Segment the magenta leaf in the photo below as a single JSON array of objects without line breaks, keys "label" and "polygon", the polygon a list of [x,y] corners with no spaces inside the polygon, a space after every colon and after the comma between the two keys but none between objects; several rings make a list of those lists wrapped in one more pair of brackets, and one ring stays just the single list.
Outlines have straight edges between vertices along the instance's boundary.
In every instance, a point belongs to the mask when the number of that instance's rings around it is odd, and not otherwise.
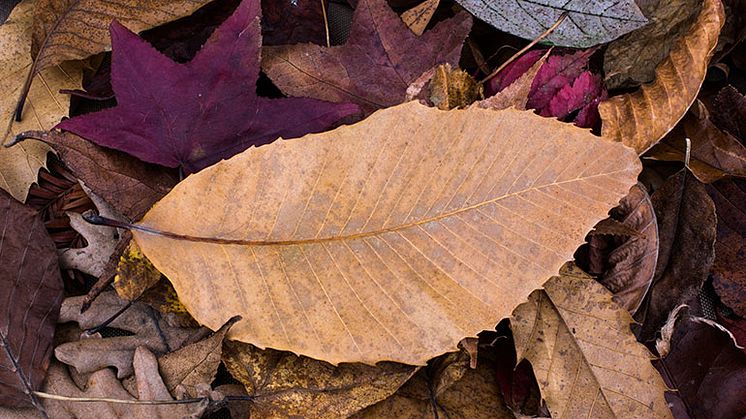
[{"label": "magenta leaf", "polygon": [[62,121],[57,127],[74,133],[99,145],[126,152],[144,161],[170,167],[181,167],[188,173],[195,172],[253,146],[266,144],[280,137],[293,138],[312,132],[324,131],[343,118],[358,113],[360,108],[353,104],[336,104],[308,98],[288,98],[272,99],[256,96],[256,82],[258,77],[261,39],[260,28],[260,0],[244,0],[232,14],[212,35],[192,60],[184,64],[177,63],[160,53],[149,44],[117,22],[112,22],[112,85],[117,101],[116,107]]}]

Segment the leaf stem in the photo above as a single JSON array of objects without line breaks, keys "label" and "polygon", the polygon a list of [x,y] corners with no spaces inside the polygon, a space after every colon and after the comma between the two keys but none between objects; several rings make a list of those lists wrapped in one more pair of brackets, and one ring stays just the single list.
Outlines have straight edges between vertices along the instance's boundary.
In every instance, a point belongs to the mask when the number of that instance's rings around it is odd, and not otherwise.
[{"label": "leaf stem", "polygon": [[496,75],[501,71],[508,65],[514,61],[539,42],[545,38],[553,32],[564,20],[568,16],[567,12],[564,12],[552,26],[526,46],[517,52],[495,70],[487,76],[480,81],[482,84]]},{"label": "leaf stem", "polygon": [[[166,405],[185,404],[198,403],[206,401],[210,402],[210,398],[204,397],[190,399],[174,400],[131,400],[93,397],[73,397],[63,396],[34,390],[33,394],[40,398],[62,401],[77,402],[101,402],[117,404],[144,405]],[[254,397],[248,395],[246,396],[227,396],[222,400],[233,401],[254,401]]]}]

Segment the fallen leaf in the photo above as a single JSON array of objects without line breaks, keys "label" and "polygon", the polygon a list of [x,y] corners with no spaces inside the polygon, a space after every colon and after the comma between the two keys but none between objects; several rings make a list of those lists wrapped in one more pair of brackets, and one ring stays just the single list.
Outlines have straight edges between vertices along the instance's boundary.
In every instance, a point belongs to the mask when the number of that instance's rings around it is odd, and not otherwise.
[{"label": "fallen leaf", "polygon": [[0,298],[2,308],[0,312],[0,405],[9,407],[40,406],[38,399],[29,393],[40,388],[50,361],[55,325],[63,295],[63,287],[57,260],[56,249],[36,211],[20,204],[5,192],[0,191],[0,288]]},{"label": "fallen leaf", "polygon": [[719,91],[713,102],[713,109],[712,120],[718,128],[729,133],[743,142],[746,141],[746,96],[742,95],[737,89],[729,85]]},{"label": "fallen leaf", "polygon": [[280,1],[274,0],[261,0],[262,17],[262,29],[263,45],[274,45],[304,43],[309,42],[321,45],[326,43],[326,36],[324,10],[328,13],[329,7],[329,0],[284,0]]},{"label": "fallen leaf", "polygon": [[[59,255],[60,266],[64,269],[75,269],[98,278],[103,275],[107,266],[114,255],[122,236],[122,232],[112,227],[92,225],[84,220],[82,215],[74,212],[67,212],[70,219],[70,226],[78,232],[85,238],[87,245],[82,248],[73,248],[61,249]],[[82,184],[84,190],[96,206],[100,215],[112,219],[121,220],[121,216],[117,213],[105,202]]]},{"label": "fallen leaf", "polygon": [[470,355],[464,351],[444,355],[432,361],[428,366],[421,369],[392,396],[356,414],[352,418],[378,418],[385,417],[408,418],[429,418],[433,417],[460,418],[474,418],[485,417],[503,419],[514,419],[515,417],[502,400],[495,373],[496,366],[501,360],[481,354],[475,370],[470,368]]},{"label": "fallen leaf", "polygon": [[47,153],[52,150],[42,142],[31,141],[9,148],[2,147],[8,137],[24,130],[50,128],[68,113],[68,97],[57,92],[61,89],[74,89],[80,86],[82,75],[80,63],[64,63],[44,70],[30,86],[28,97],[29,104],[21,122],[13,122],[15,103],[27,72],[31,64],[30,52],[31,34],[35,1],[27,0],[17,5],[7,21],[0,26],[0,91],[2,95],[0,99],[0,128],[3,132],[0,136],[0,189],[7,191],[19,201],[25,202],[30,187],[37,179],[39,168],[46,167]]},{"label": "fallen leaf", "polygon": [[588,244],[581,247],[575,255],[576,259],[581,261],[580,266],[586,269],[588,273],[598,277],[599,282],[614,294],[614,301],[632,314],[638,310],[653,281],[659,250],[658,226],[653,206],[648,193],[642,185],[638,184],[630,189],[629,194],[621,200],[620,204],[610,212],[610,220],[615,220],[625,227],[631,230],[631,234],[618,234],[616,230],[599,230],[598,228],[587,237]]},{"label": "fallen leaf", "polygon": [[658,259],[650,291],[635,317],[642,325],[637,335],[641,342],[652,341],[671,311],[697,293],[706,279],[714,258],[714,246],[716,234],[716,222],[715,207],[702,184],[686,170],[682,170],[668,179],[650,198],[658,221],[659,245]]},{"label": "fallen leaf", "polygon": [[[117,377],[122,378],[132,375],[134,371],[132,364],[135,348],[143,346],[158,354],[164,354],[180,348],[204,332],[190,328],[171,327],[153,310],[143,303],[135,302],[107,326],[131,332],[131,336],[120,336],[105,338],[93,337],[63,344],[55,347],[55,355],[58,360],[75,367],[78,372],[91,373],[110,366],[117,368]],[[118,298],[114,292],[104,292],[95,300],[87,311],[79,313],[84,297],[71,297],[64,300],[60,312],[59,323],[77,322],[82,330],[99,326],[129,304]]]},{"label": "fallen leaf", "polygon": [[425,0],[405,12],[401,16],[403,22],[405,23],[414,34],[419,36],[423,34],[433,15],[440,3],[440,0]]},{"label": "fallen leaf", "polygon": [[[510,77],[512,80],[508,84],[508,72],[505,76],[501,76],[502,72],[490,81],[500,77],[501,82],[495,82],[498,84],[505,84],[504,88],[500,86],[492,87],[499,89],[495,94],[487,98],[476,103],[475,106],[487,109],[501,110],[513,107],[519,110],[523,110],[527,109],[527,104],[534,79],[545,62],[551,51],[546,51],[543,55],[522,73],[515,78]],[[505,71],[513,69],[506,67]]]},{"label": "fallen leaf", "polygon": [[59,128],[72,132],[97,144],[126,152],[144,161],[170,167],[181,167],[190,174],[248,148],[268,143],[281,136],[291,138],[326,129],[342,118],[357,113],[357,107],[350,104],[333,104],[305,98],[270,99],[257,96],[255,82],[259,74],[260,17],[259,0],[244,0],[231,17],[215,30],[205,45],[189,63],[179,65],[155,50],[146,42],[115,21],[110,28],[113,41],[112,84],[117,97],[117,107],[72,118],[59,124]]},{"label": "fallen leaf", "polygon": [[544,398],[553,418],[600,417],[643,417],[666,418],[672,417],[664,396],[665,384],[650,362],[653,357],[644,346],[638,343],[629,328],[632,318],[626,311],[612,301],[612,295],[603,287],[573,265],[567,265],[561,273],[544,284],[544,290],[538,290],[531,294],[528,302],[517,307],[511,320],[519,360],[527,359],[531,362]]},{"label": "fallen leaf", "polygon": [[196,388],[201,384],[206,384],[208,388],[215,378],[222,356],[222,347],[225,336],[230,327],[241,318],[237,316],[231,319],[211,336],[164,355],[158,359],[159,370],[168,391],[172,394],[178,389],[190,398],[200,397]]},{"label": "fallen leaf", "polygon": [[[87,385],[84,389],[78,387],[67,372],[65,366],[56,362],[52,364],[45,386],[44,391],[51,394],[72,397],[116,399],[125,401],[142,400],[158,400],[169,401],[174,400],[169,394],[158,372],[158,365],[155,356],[146,349],[141,347],[135,352],[134,361],[137,380],[137,397],[133,397],[122,385],[111,369],[105,368],[95,372],[88,378]],[[141,405],[104,402],[89,402],[63,401],[44,399],[43,404],[50,416],[55,419],[110,419],[151,418],[158,419],[181,418],[199,418],[208,406],[208,400],[186,404]]]},{"label": "fallen leaf", "polygon": [[666,135],[683,117],[696,98],[705,77],[708,64],[718,40],[718,35],[724,21],[724,12],[721,0],[705,0],[702,9],[693,24],[691,30],[672,47],[671,54],[656,67],[656,81],[642,85],[638,91],[616,96],[600,104],[598,109],[602,120],[602,136],[610,140],[620,142],[635,149],[641,155]]},{"label": "fallen leaf", "polygon": [[172,170],[146,163],[119,151],[98,146],[71,133],[54,131],[48,132],[28,131],[20,134],[19,138],[30,138],[37,139],[50,145],[74,175],[123,216],[130,220],[138,220],[154,203],[165,195],[178,181],[178,175]]},{"label": "fallen leaf", "polygon": [[542,401],[537,381],[530,363],[525,359],[519,363],[517,359],[512,331],[510,329],[508,320],[503,320],[497,327],[498,335],[492,344],[495,355],[499,361],[496,366],[496,377],[501,394],[506,404],[514,413],[534,417],[548,417],[549,413]]},{"label": "fallen leaf", "polygon": [[458,68],[452,69],[450,64],[444,64],[437,67],[429,84],[430,95],[429,99],[436,107],[442,110],[446,110],[467,107],[477,100],[482,98],[482,86],[476,82],[473,77],[463,70]]},{"label": "fallen leaf", "polygon": [[467,13],[461,12],[454,17],[438,24],[420,37],[412,33],[397,14],[391,10],[385,0],[361,0],[355,11],[350,36],[344,45],[329,48],[308,44],[267,47],[263,49],[262,68],[270,78],[284,93],[294,96],[306,96],[336,102],[350,102],[358,104],[366,115],[378,109],[395,105],[404,102],[407,89],[420,75],[438,65],[447,63],[457,68],[463,42],[471,28],[471,19]]},{"label": "fallen leaf", "polygon": [[120,257],[115,278],[112,285],[120,298],[129,301],[133,301],[139,298],[146,291],[160,281],[162,275],[142,253],[139,247],[134,240],[131,240],[127,246],[124,252]]},{"label": "fallen leaf", "polygon": [[666,383],[673,391],[666,394],[676,418],[733,418],[742,417],[746,409],[746,359],[741,351],[735,347],[731,338],[725,333],[705,323],[684,319],[679,322],[671,342],[671,351],[664,359],[654,362]]},{"label": "fallen leaf", "polygon": [[336,367],[322,361],[270,349],[262,350],[251,345],[238,342],[225,341],[223,353],[223,362],[230,373],[245,386],[248,393],[252,398],[251,417],[345,417],[388,397],[414,374],[416,367],[393,363],[382,363],[377,366],[357,364],[342,364]]},{"label": "fallen leaf", "polygon": [[498,0],[487,2],[476,0],[457,0],[457,2],[477,17],[498,29],[526,39],[536,39],[556,23],[565,12],[568,17],[544,39],[556,45],[585,48],[610,41],[622,35],[646,24],[647,20],[633,0],[608,1],[560,0]]},{"label": "fallen leaf", "polygon": [[712,185],[707,185],[707,192],[714,202],[717,215],[717,239],[715,243],[715,258],[712,268],[713,285],[722,302],[733,310],[741,317],[746,317],[746,180],[735,180],[720,181]]},{"label": "fallen leaf", "polygon": [[[508,64],[499,72],[494,76],[484,82],[486,96],[491,96],[503,90],[528,73],[531,68],[535,67],[537,63],[541,61],[542,65],[551,52],[551,49],[535,49],[527,52]],[[528,84],[530,85],[535,77],[531,77]]]},{"label": "fallen leaf", "polygon": [[377,112],[358,124],[250,150],[184,180],[134,226],[133,234],[145,255],[172,282],[182,302],[198,322],[216,329],[236,313],[252,321],[239,321],[228,336],[258,346],[286,350],[334,363],[394,361],[417,365],[454,348],[458,342],[494,325],[569,259],[586,232],[616,204],[636,181],[640,161],[630,150],[563,123],[516,110],[493,111],[478,109],[443,111],[411,102]]},{"label": "fallen leaf", "polygon": [[689,152],[690,156],[689,167],[693,174],[702,182],[711,183],[728,176],[735,176],[746,177],[746,147],[731,135],[720,130],[710,119],[710,115],[703,103],[697,100],[682,121],[659,143],[650,150],[646,157],[667,161],[677,161],[682,162],[686,160],[687,147],[686,138],[690,140]]},{"label": "fallen leaf", "polygon": [[[33,30],[31,42],[31,57],[33,61],[25,74],[26,83],[20,91],[18,107],[22,109],[28,90],[28,86],[36,76],[45,70],[70,60],[79,60],[106,50],[110,47],[106,29],[112,20],[118,20],[138,32],[192,13],[209,0],[150,0],[146,3],[135,0],[128,0],[121,2],[101,2],[97,0],[43,0],[34,3],[33,22]],[[30,128],[25,129],[47,129],[50,127]]]},{"label": "fallen leaf", "polygon": [[654,81],[656,67],[668,56],[674,44],[691,29],[693,23],[702,8],[702,1],[696,0],[646,0],[638,3],[643,13],[649,20],[648,24],[610,43],[604,53],[604,69],[606,86],[611,89],[636,87],[643,83],[648,83]]}]

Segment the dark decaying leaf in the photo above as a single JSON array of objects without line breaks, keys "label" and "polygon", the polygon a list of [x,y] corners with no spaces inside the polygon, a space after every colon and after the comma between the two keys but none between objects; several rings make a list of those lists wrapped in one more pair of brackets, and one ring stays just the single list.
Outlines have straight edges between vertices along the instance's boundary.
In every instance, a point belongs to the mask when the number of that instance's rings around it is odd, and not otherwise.
[{"label": "dark decaying leaf", "polygon": [[304,43],[308,42],[320,45],[326,45],[326,36],[324,10],[329,11],[329,0],[262,0],[262,27],[263,45],[274,45]]},{"label": "dark decaying leaf", "polygon": [[64,120],[58,127],[75,133],[102,146],[118,149],[145,161],[169,167],[181,167],[189,174],[251,147],[268,143],[280,137],[291,138],[326,129],[339,120],[358,112],[357,106],[350,104],[333,104],[305,98],[269,99],[257,96],[255,82],[259,74],[260,18],[259,0],[244,0],[231,17],[215,30],[203,47],[192,60],[185,64],[179,64],[168,58],[116,21],[111,26],[113,56],[112,61],[112,84],[117,100],[117,107]]},{"label": "dark decaying leaf", "polygon": [[439,64],[448,64],[457,68],[463,42],[471,27],[471,19],[466,12],[460,12],[454,17],[438,24],[420,36],[414,34],[384,0],[361,0],[356,8],[349,38],[344,45],[328,48],[312,44],[301,44],[263,48],[262,68],[272,80],[284,93],[294,96],[304,96],[336,102],[350,102],[358,104],[366,115],[378,109],[402,103],[405,99],[407,88],[424,73]]},{"label": "dark decaying leaf", "polygon": [[675,390],[666,394],[675,417],[697,419],[722,418],[742,418],[746,413],[746,357],[733,343],[732,339],[724,332],[708,324],[687,318],[680,320],[673,335],[670,353],[662,360],[654,362],[667,385]]},{"label": "dark decaying leaf", "polygon": [[576,0],[456,0],[464,7],[480,19],[503,31],[528,39],[536,39],[557,21],[563,13],[567,13],[567,18],[545,38],[558,46],[587,47],[610,41],[645,24],[647,20],[633,0],[608,0],[598,1]]},{"label": "dark decaying leaf", "polygon": [[29,394],[41,387],[52,354],[52,340],[63,294],[63,288],[59,270],[56,250],[37,212],[21,204],[4,191],[0,191],[0,406],[40,406],[38,400]]},{"label": "dark decaying leaf", "polygon": [[260,349],[252,345],[233,341],[226,341],[223,350],[223,361],[231,374],[244,385],[249,396],[253,397],[251,412],[251,417],[345,417],[389,397],[415,373],[416,367],[396,363],[384,362],[374,366],[359,364],[342,364],[336,366],[315,359],[270,349]]},{"label": "dark decaying leaf", "polygon": [[707,191],[714,202],[717,214],[717,240],[715,244],[715,259],[712,268],[713,285],[722,302],[742,317],[746,317],[746,181],[738,179],[720,181],[707,187]]},{"label": "dark decaying leaf", "polygon": [[575,256],[584,270],[594,276],[613,293],[616,302],[633,314],[636,312],[649,288],[655,274],[659,243],[657,221],[650,198],[642,185],[638,184],[631,189],[629,194],[610,213],[610,220],[616,221],[636,234],[618,234],[612,229],[608,228],[594,232],[586,238],[588,243],[582,246]]},{"label": "dark decaying leaf", "polygon": [[635,317],[642,325],[637,334],[639,339],[643,342],[651,341],[673,309],[697,294],[708,274],[714,258],[714,247],[716,232],[716,220],[714,204],[708,195],[703,184],[686,170],[682,170],[668,179],[651,197],[657,219],[660,244],[658,261],[650,291]]},{"label": "dark decaying leaf", "polygon": [[720,129],[729,133],[743,142],[746,141],[746,97],[738,91],[735,87],[728,85],[719,91],[713,102],[713,108],[712,117],[713,121]]}]

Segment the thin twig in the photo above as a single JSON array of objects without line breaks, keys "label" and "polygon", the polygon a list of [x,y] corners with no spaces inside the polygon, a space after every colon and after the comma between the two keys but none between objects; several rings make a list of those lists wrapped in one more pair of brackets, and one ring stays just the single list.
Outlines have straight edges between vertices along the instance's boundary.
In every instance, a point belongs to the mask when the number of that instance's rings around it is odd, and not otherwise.
[{"label": "thin twig", "polygon": [[496,75],[501,71],[508,65],[514,61],[523,54],[554,31],[564,20],[567,16],[567,12],[564,12],[552,26],[548,28],[545,32],[540,35],[530,43],[512,56],[505,62],[485,78],[480,81],[480,83],[483,83]]},{"label": "thin twig", "polygon": [[330,42],[330,33],[327,14],[325,3],[326,0],[320,0],[321,2],[322,12],[324,20],[325,29],[326,41],[327,47],[331,47]]},{"label": "thin twig", "polygon": [[[198,403],[211,400],[207,397],[195,398],[191,399],[173,400],[131,400],[91,397],[71,397],[52,394],[38,391],[34,391],[33,394],[40,398],[62,401],[77,402],[100,402],[118,404],[143,405],[163,405],[186,404]],[[254,401],[253,396],[226,396],[224,400],[231,401]]]}]

